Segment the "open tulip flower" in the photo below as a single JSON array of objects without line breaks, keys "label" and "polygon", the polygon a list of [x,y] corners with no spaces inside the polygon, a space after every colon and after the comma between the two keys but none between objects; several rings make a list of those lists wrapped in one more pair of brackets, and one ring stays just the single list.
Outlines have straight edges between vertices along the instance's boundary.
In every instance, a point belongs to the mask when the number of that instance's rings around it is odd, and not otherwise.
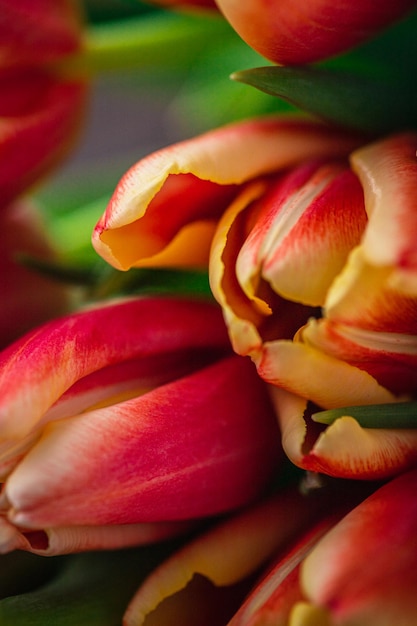
[{"label": "open tulip flower", "polygon": [[22,0],[17,3],[12,0],[0,0],[0,87],[2,95],[0,105],[0,116],[2,129],[0,143],[0,205],[4,206],[33,183],[65,155],[79,127],[86,100],[86,79],[67,76],[59,68],[59,62],[80,49],[82,44],[82,32],[76,3],[66,0]]},{"label": "open tulip flower", "polygon": [[54,320],[18,340],[0,354],[0,468],[3,487],[1,495],[0,546],[2,552],[18,549],[51,554],[120,547],[152,541],[185,530],[192,521],[236,508],[257,497],[270,481],[282,456],[276,421],[267,392],[251,361],[240,358],[232,353],[221,313],[216,303],[168,298],[131,298],[112,302]]},{"label": "open tulip flower", "polygon": [[237,32],[248,44],[265,57],[278,64],[293,65],[317,61],[344,51],[370,38],[410,11],[415,5],[415,0],[386,1],[383,6],[376,0],[366,0],[360,3],[343,0],[336,3],[326,0],[316,0],[307,3],[302,0],[247,0],[243,2],[236,0],[215,0],[218,6],[226,18]]},{"label": "open tulip flower", "polygon": [[414,397],[417,386],[416,214],[417,174],[416,150],[417,136],[409,132],[362,145],[363,139],[302,118],[275,116],[239,122],[159,151],[135,164],[120,182],[92,238],[97,251],[120,270],[142,265],[208,265],[213,294],[221,305],[235,352],[252,357],[262,378],[270,384],[286,451],[293,462],[306,469],[341,477],[380,478],[393,475],[417,462],[417,430],[393,428],[364,428],[347,412],[327,427],[315,423],[310,416],[321,409],[404,401]]}]

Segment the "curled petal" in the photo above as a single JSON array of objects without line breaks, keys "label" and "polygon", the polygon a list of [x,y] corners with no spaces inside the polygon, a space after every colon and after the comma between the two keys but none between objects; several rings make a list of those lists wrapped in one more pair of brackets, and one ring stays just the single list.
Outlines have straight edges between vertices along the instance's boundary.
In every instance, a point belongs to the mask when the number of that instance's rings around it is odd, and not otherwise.
[{"label": "curled petal", "polygon": [[369,216],[369,223],[364,236],[363,245],[366,258],[372,265],[392,267],[396,270],[393,280],[398,288],[415,295],[417,287],[416,273],[417,259],[415,244],[417,233],[417,221],[415,207],[415,200],[417,192],[417,160],[416,155],[417,135],[412,133],[397,134],[369,145],[354,152],[351,157],[352,166],[359,177],[364,188],[366,209]]},{"label": "curled petal", "polygon": [[264,488],[281,457],[277,425],[266,391],[250,361],[234,355],[195,373],[157,388],[137,398],[47,425],[40,440],[24,458],[8,478],[2,496],[2,507],[9,509],[9,517],[16,525],[38,529],[58,526],[149,522],[195,518],[224,511],[242,505],[255,497]]},{"label": "curled petal", "polygon": [[264,310],[257,306],[257,302],[247,296],[237,282],[235,268],[241,242],[241,234],[247,230],[245,210],[251,203],[259,198],[268,188],[266,181],[256,181],[246,186],[222,216],[215,233],[210,252],[209,273],[210,285],[213,295],[221,306],[233,348],[238,354],[249,355],[255,353],[261,348],[262,340],[257,328],[262,322]]},{"label": "curled petal", "polygon": [[[121,180],[104,215],[97,225],[93,237],[93,244],[99,254],[109,262],[120,269],[127,269],[149,257],[159,262],[157,255],[177,236],[186,236],[183,230],[202,223],[214,226],[236,192],[233,187],[254,178],[295,164],[305,157],[344,156],[358,144],[359,138],[342,132],[338,133],[326,127],[301,118],[272,116],[232,124],[158,151],[135,164]],[[200,264],[207,256],[211,238],[207,237],[206,247],[203,240],[197,258],[188,261]],[[190,199],[183,197],[184,182],[180,179],[185,175],[186,184],[191,183]],[[180,182],[170,180],[179,174]],[[221,190],[215,188],[220,185],[226,187]]]},{"label": "curled petal", "polygon": [[346,50],[371,37],[395,20],[401,17],[413,8],[415,3],[411,0],[402,0],[397,3],[385,3],[383,8],[378,0],[366,0],[359,5],[346,0],[333,3],[328,0],[316,0],[306,3],[301,0],[248,0],[241,2],[234,0],[216,0],[219,7],[236,31],[247,43],[265,57],[276,63],[288,65],[306,63],[319,60]]},{"label": "curled petal", "polygon": [[417,299],[396,289],[392,283],[393,271],[391,267],[371,265],[365,258],[363,247],[360,246],[353,250],[344,269],[334,281],[327,296],[324,309],[326,319],[347,326],[353,326],[364,330],[411,335],[416,333],[417,305]]},{"label": "curled petal", "polygon": [[0,554],[5,554],[12,551],[17,550],[23,549],[27,546],[27,542],[19,530],[4,517],[0,514]]},{"label": "curled petal", "polygon": [[[336,623],[342,626],[356,624],[387,626],[394,624],[414,625],[417,606],[415,592],[417,581],[417,553],[415,549],[415,540],[417,529],[417,476],[415,470],[399,477],[386,484],[360,504],[336,525],[319,543],[305,560],[302,570],[302,585],[309,602],[315,607],[322,607],[330,617],[329,623]],[[298,622],[300,626],[312,623],[307,620]]]},{"label": "curled petal", "polygon": [[12,525],[0,516],[0,555],[18,549],[44,556],[51,556],[97,550],[112,550],[134,546],[145,545],[184,533],[192,526],[190,522],[167,522],[117,525],[99,526],[76,526],[52,528],[43,530],[28,530],[19,529]]},{"label": "curled petal", "polygon": [[271,341],[264,344],[257,363],[258,372],[265,381],[297,394],[302,398],[307,398],[319,406],[326,408],[355,405],[393,402],[397,399],[390,391],[382,386],[367,372],[341,360],[303,343],[297,343],[289,341]]},{"label": "curled petal", "polygon": [[283,448],[290,459],[298,466],[311,471],[324,473],[332,476],[344,478],[379,479],[395,475],[415,465],[417,461],[417,434],[415,430],[400,429],[376,429],[362,428],[355,419],[349,416],[339,418],[330,426],[323,430],[310,420],[307,409],[307,401],[275,387],[271,392],[274,401],[281,430]]},{"label": "curled petal", "polygon": [[[159,624],[163,622],[164,600],[177,596],[176,610],[177,623],[183,626],[195,623],[195,612],[192,621],[187,621],[185,608],[187,601],[187,585],[192,594],[191,583],[196,575],[202,575],[217,587],[230,586],[257,572],[273,554],[316,517],[319,507],[308,498],[304,498],[295,491],[281,494],[233,517],[186,546],[155,570],[141,586],[128,608],[125,617],[125,626],[140,626],[147,623],[147,617],[152,615],[161,617]],[[203,615],[211,610],[202,597],[200,610]]]},{"label": "curled petal", "polygon": [[75,383],[86,376],[104,368],[137,358],[146,359],[178,351],[179,361],[186,350],[198,349],[211,351],[212,355],[227,351],[229,343],[220,312],[215,306],[198,301],[177,300],[169,298],[133,298],[109,303],[52,321],[27,335],[0,354],[0,424],[2,440],[17,439],[27,436],[43,417],[46,411]]},{"label": "curled petal", "polygon": [[345,167],[338,163],[319,164],[308,162],[294,170],[266,194],[253,211],[256,216],[254,225],[247,239],[243,243],[236,262],[236,272],[240,284],[249,297],[254,298],[262,279],[268,283],[276,293],[289,300],[312,306],[319,306],[323,304],[328,289],[333,279],[342,268],[350,250],[359,241],[366,222],[362,190],[356,177]]},{"label": "curled petal", "polygon": [[415,335],[406,335],[394,332],[393,333],[364,330],[353,326],[335,323],[326,319],[312,320],[300,331],[299,336],[305,345],[325,354],[330,357],[344,362],[369,373],[373,378],[396,395],[413,393],[417,388],[417,339]]},{"label": "curled petal", "polygon": [[[255,355],[260,349],[261,341],[269,338],[292,337],[317,305],[323,304],[329,286],[346,261],[350,248],[358,242],[366,222],[361,189],[356,178],[340,163],[321,164],[309,161],[287,175],[248,184],[225,212],[220,220],[214,237],[210,254],[209,276],[213,294],[222,307],[234,349],[237,353]],[[284,297],[293,300],[292,304],[285,303]]]}]

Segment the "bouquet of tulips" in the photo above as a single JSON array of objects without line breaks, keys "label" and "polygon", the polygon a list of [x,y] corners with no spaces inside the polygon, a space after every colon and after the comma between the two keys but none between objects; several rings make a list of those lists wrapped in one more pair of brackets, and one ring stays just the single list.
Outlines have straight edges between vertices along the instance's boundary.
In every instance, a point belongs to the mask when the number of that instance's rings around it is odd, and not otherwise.
[{"label": "bouquet of tulips", "polygon": [[[3,302],[0,319],[0,626],[416,626],[417,610],[417,92],[411,72],[417,48],[417,14],[414,0],[377,1],[227,0],[106,0],[0,0],[0,122],[0,218]],[[130,99],[134,112],[127,122],[118,109],[109,129],[102,120],[93,142],[110,135],[109,155],[93,164],[77,153],[97,120],[97,102],[105,108],[116,95]],[[142,112],[147,97],[155,130],[147,148],[133,140],[118,159],[112,143],[126,128],[132,137],[150,122]],[[164,96],[169,103],[163,120],[160,105]]]}]

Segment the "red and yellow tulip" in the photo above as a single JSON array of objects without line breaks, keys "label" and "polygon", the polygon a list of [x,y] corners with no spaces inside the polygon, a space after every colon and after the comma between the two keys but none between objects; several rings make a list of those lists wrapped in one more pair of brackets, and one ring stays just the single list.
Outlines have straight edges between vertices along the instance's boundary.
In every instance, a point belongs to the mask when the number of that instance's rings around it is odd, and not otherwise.
[{"label": "red and yellow tulip", "polygon": [[153,571],[140,587],[127,608],[123,623],[127,626],[167,625],[175,622],[184,626],[192,626],[198,614],[201,626],[217,624],[232,626],[386,626],[393,624],[413,626],[417,609],[415,593],[416,577],[416,534],[417,530],[416,475],[415,470],[392,480],[369,494],[356,492],[345,485],[342,497],[338,499],[332,491],[301,496],[296,489],[288,489],[233,516],[186,545]]},{"label": "red and yellow tulip", "polygon": [[17,548],[49,554],[136,544],[179,532],[196,520],[241,506],[259,495],[271,478],[282,456],[274,412],[265,388],[249,361],[232,354],[219,307],[210,303],[167,298],[133,298],[95,307],[53,321],[25,336],[0,354],[0,470],[4,484],[1,496],[2,525],[0,543],[3,552]]},{"label": "red and yellow tulip", "polygon": [[76,3],[66,0],[27,0],[17,3],[12,0],[0,0],[0,87],[2,95],[0,105],[1,138],[0,143],[0,207],[6,206],[11,200],[31,186],[66,154],[80,125],[86,101],[86,81],[82,78],[66,76],[59,64],[65,57],[78,51],[82,45],[82,31]]},{"label": "red and yellow tulip", "polygon": [[328,0],[316,0],[307,3],[300,0],[247,0],[243,2],[236,0],[215,0],[218,6],[226,18],[241,37],[260,54],[278,64],[293,65],[318,61],[351,48],[369,39],[391,24],[405,15],[415,7],[415,0],[388,1],[383,6],[375,0],[366,0],[360,3],[344,0],[336,3]]},{"label": "red and yellow tulip", "polygon": [[[253,585],[254,577],[258,578],[260,574],[274,555],[283,550],[322,515],[323,501],[319,498],[307,498],[299,494],[296,489],[287,489],[228,518],[188,543],[153,571],[140,587],[130,603],[124,617],[124,626],[143,626],[157,623],[161,626],[176,623],[186,626],[193,626],[196,622],[196,615],[201,626],[226,624]],[[332,505],[327,500],[327,507]]]},{"label": "red and yellow tulip", "polygon": [[326,485],[304,497],[294,488],[289,488],[236,514],[190,542],[155,569],[138,589],[124,616],[126,626],[168,625],[175,622],[185,626],[193,626],[197,615],[202,626],[215,624],[233,626],[357,626],[364,624],[383,626],[395,623],[410,626],[414,623],[417,604],[414,591],[416,582],[415,574],[417,517],[416,496],[416,470],[399,476],[383,486],[374,485],[366,490],[354,489],[364,484]]},{"label": "red and yellow tulip", "polygon": [[234,124],[156,152],[133,166],[122,179],[92,238],[96,249],[108,261],[120,269],[144,265],[209,265],[211,289],[222,307],[234,349],[238,354],[251,356],[262,378],[271,384],[286,453],[300,467],[337,476],[381,478],[398,472],[417,462],[417,433],[413,430],[362,428],[351,416],[342,417],[326,428],[320,427],[309,418],[318,409],[396,402],[413,398],[416,390],[417,341],[416,332],[415,200],[417,189],[416,136],[411,133],[391,136],[374,143],[305,119],[273,116]]},{"label": "red and yellow tulip", "polygon": [[229,626],[309,626],[313,625],[328,626],[389,626],[393,624],[413,626],[417,609],[417,601],[414,593],[416,582],[416,544],[417,522],[416,493],[416,470],[404,474],[381,487],[329,528],[328,520],[309,532],[284,555],[280,555],[265,577],[252,592],[230,622]]}]

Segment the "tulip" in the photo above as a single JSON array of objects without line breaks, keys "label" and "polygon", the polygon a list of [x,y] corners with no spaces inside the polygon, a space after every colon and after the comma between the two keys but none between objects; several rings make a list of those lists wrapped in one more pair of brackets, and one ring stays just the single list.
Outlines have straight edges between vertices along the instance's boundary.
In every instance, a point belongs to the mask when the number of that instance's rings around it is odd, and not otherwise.
[{"label": "tulip", "polygon": [[284,449],[293,462],[306,469],[335,476],[380,479],[406,469],[417,462],[417,432],[412,429],[364,428],[348,413],[326,428],[318,425],[310,417],[320,409],[399,402],[414,397],[417,371],[415,250],[416,136],[410,132],[362,145],[365,140],[301,118],[269,117],[234,124],[161,150],[135,164],[121,180],[92,238],[97,251],[109,262],[120,269],[143,265],[202,265],[209,263],[211,289],[222,308],[235,352],[251,356],[261,377],[269,384],[280,424]]},{"label": "tulip", "polygon": [[[228,624],[238,626],[243,611],[246,619],[262,605],[264,599],[273,592],[275,604],[270,624],[283,625],[287,622],[276,621],[278,603],[280,613],[288,614],[292,604],[303,598],[299,584],[288,584],[287,575],[296,582],[292,570],[298,571],[301,562],[318,540],[338,522],[346,513],[369,493],[369,485],[363,491],[361,483],[345,486],[342,499],[332,485],[306,492],[294,484],[281,487],[270,497],[263,499],[220,522],[190,541],[164,561],[146,578],[129,604],[124,617],[124,626],[147,626],[155,623],[161,626],[177,623],[183,626],[191,626],[196,623],[196,615],[201,626]],[[279,559],[282,587],[278,585],[275,572],[275,579],[271,584],[267,576],[260,589],[257,584],[264,571],[270,569],[270,562]],[[264,621],[242,621],[246,626],[264,623]],[[244,600],[249,592],[250,609]],[[261,610],[264,620],[266,611]]]},{"label": "tulip", "polygon": [[229,624],[235,626],[273,625],[278,626],[309,626],[317,623],[323,626],[390,626],[394,624],[412,626],[415,622],[417,603],[415,594],[416,576],[416,534],[417,528],[416,483],[417,474],[415,470],[394,479],[380,488],[329,528],[322,521],[317,529],[306,534],[284,557],[280,554],[262,581],[255,587]]},{"label": "tulip", "polygon": [[58,63],[81,48],[81,26],[75,3],[64,0],[26,0],[16,3],[11,0],[0,0],[1,21],[0,26],[0,82],[2,95],[0,110],[2,125],[0,171],[0,202],[3,207],[19,194],[31,186],[65,155],[71,146],[81,121],[86,99],[86,81],[82,78],[66,76],[64,70],[58,69]]},{"label": "tulip", "polygon": [[281,550],[320,515],[323,505],[319,498],[302,497],[295,489],[288,489],[236,514],[207,531],[188,543],[153,571],[139,588],[126,610],[123,623],[127,626],[141,626],[157,623],[161,626],[176,623],[186,626],[191,626],[196,623],[196,615],[201,626],[227,623],[253,584],[253,580],[277,552]]},{"label": "tulip", "polygon": [[0,354],[0,468],[4,483],[0,503],[3,518],[0,543],[4,552],[18,548],[46,554],[114,547],[146,542],[184,531],[192,521],[239,507],[256,497],[268,485],[281,456],[278,431],[269,397],[251,362],[232,354],[219,307],[209,302],[165,298],[131,298],[88,309],[51,322],[21,338]]},{"label": "tulip", "polygon": [[242,2],[235,0],[216,0],[218,7],[242,39],[263,56],[278,64],[293,65],[318,61],[349,49],[371,38],[411,11],[415,6],[415,2],[411,0],[384,3],[383,7],[376,0],[366,0],[359,4],[346,1],[335,3],[323,0],[306,3],[301,0],[295,2],[291,0],[249,0]]},{"label": "tulip", "polygon": [[31,328],[65,312],[69,304],[69,292],[64,286],[23,265],[18,256],[23,254],[52,262],[55,253],[45,235],[40,214],[34,204],[22,201],[8,206],[0,213],[1,267],[0,281],[3,303],[0,312],[0,348],[4,347],[16,339]]}]

